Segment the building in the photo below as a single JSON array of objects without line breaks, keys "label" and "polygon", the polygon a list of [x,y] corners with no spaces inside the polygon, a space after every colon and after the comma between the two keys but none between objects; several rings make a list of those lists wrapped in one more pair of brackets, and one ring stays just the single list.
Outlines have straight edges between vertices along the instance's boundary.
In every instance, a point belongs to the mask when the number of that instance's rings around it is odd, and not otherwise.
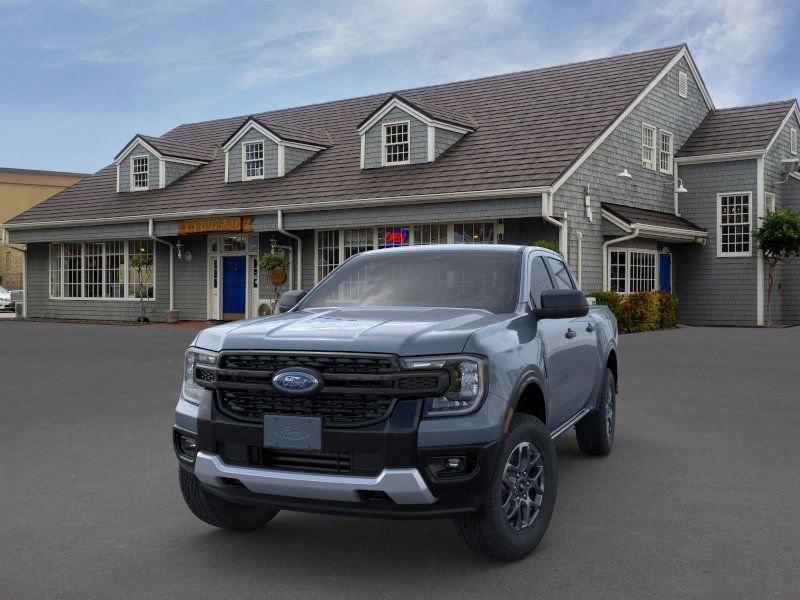
[{"label": "building", "polygon": [[[257,266],[259,253],[283,251],[293,263],[287,286],[309,288],[352,254],[389,245],[488,242],[532,244],[539,240],[557,241],[585,291],[610,289],[622,292],[662,289],[678,292],[681,320],[688,324],[761,325],[765,318],[765,265],[751,237],[765,211],[800,204],[800,176],[797,171],[798,108],[795,100],[733,109],[716,109],[687,47],[682,45],[592,61],[179,126],[160,137],[135,135],[109,166],[10,221],[7,238],[27,248],[27,315],[34,317],[133,319],[139,314],[137,297],[146,297],[153,318],[232,319],[265,311],[266,279]],[[793,264],[781,270],[772,318],[777,322],[800,323],[800,269]],[[141,281],[126,265],[135,252],[154,257],[154,270]]]},{"label": "building", "polygon": [[[88,175],[79,173],[4,168],[0,168],[0,227],[7,221],[75,183]],[[2,243],[0,238],[0,284],[9,289],[21,289],[23,284],[23,252],[19,247]]]}]

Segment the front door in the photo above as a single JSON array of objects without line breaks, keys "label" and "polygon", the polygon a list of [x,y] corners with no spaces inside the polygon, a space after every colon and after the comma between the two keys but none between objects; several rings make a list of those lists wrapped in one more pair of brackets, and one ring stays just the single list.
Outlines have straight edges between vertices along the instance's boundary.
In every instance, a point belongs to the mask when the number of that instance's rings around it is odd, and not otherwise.
[{"label": "front door", "polygon": [[666,292],[672,292],[672,281],[671,254],[667,253],[660,253],[659,272],[659,289]]},{"label": "front door", "polygon": [[225,256],[223,259],[223,314],[222,316],[223,320],[235,320],[245,318],[246,306],[246,297],[245,293],[246,283],[246,260],[244,256]]}]

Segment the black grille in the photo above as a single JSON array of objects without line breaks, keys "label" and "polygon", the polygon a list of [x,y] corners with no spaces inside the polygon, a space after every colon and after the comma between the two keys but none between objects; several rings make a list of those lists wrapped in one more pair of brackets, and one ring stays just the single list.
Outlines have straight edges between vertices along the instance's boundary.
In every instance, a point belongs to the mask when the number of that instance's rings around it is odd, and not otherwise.
[{"label": "black grille", "polygon": [[382,374],[396,372],[398,368],[394,360],[388,357],[329,355],[301,354],[228,354],[221,357],[220,367],[226,369],[265,371],[269,373],[288,367],[304,367],[314,369],[324,374]]},{"label": "black grille", "polygon": [[373,396],[361,394],[328,394],[304,397],[292,397],[276,395],[272,392],[259,390],[221,390],[219,394],[219,409],[229,416],[246,421],[261,422],[266,414],[284,415],[321,416],[325,425],[342,427],[364,425],[380,421],[388,417],[396,399],[384,396]]},{"label": "black grille", "polygon": [[291,471],[365,475],[377,475],[384,467],[383,455],[361,452],[341,452],[329,451],[323,452],[277,449],[272,449],[232,442],[218,442],[218,452],[224,463],[231,465]]}]

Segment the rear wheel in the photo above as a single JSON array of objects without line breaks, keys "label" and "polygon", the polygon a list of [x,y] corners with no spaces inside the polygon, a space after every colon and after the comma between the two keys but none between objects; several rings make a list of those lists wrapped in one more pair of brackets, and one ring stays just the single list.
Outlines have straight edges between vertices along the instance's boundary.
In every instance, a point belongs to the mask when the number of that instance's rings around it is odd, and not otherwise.
[{"label": "rear wheel", "polygon": [[483,503],[476,513],[461,516],[454,518],[457,532],[470,548],[478,553],[505,560],[518,560],[528,555],[540,542],[548,526],[555,504],[557,481],[556,453],[549,432],[542,422],[532,416],[519,413],[513,417],[509,432],[502,441],[494,467],[490,488],[487,492]]},{"label": "rear wheel", "polygon": [[612,371],[607,369],[596,408],[586,415],[576,426],[576,434],[579,447],[585,454],[602,456],[610,453],[613,445],[615,431],[616,409],[616,385]]},{"label": "rear wheel", "polygon": [[179,478],[181,491],[187,505],[194,515],[210,525],[231,531],[240,532],[256,531],[261,528],[278,513],[279,509],[259,509],[235,504],[213,495],[204,490],[195,475],[179,467]]}]

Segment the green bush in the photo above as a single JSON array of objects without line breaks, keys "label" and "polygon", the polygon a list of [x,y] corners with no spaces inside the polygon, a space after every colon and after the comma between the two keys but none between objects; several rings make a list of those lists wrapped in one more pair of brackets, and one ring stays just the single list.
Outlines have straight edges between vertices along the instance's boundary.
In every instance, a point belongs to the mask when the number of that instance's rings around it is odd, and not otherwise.
[{"label": "green bush", "polygon": [[557,241],[545,240],[538,240],[534,241],[533,245],[551,250],[560,254],[559,244]]},{"label": "green bush", "polygon": [[673,327],[677,325],[677,298],[675,294],[657,291],[649,292],[640,292],[624,295],[614,292],[599,291],[587,295],[595,298],[597,304],[607,306],[617,319],[619,331],[623,333],[628,333],[653,330],[661,328]]}]

